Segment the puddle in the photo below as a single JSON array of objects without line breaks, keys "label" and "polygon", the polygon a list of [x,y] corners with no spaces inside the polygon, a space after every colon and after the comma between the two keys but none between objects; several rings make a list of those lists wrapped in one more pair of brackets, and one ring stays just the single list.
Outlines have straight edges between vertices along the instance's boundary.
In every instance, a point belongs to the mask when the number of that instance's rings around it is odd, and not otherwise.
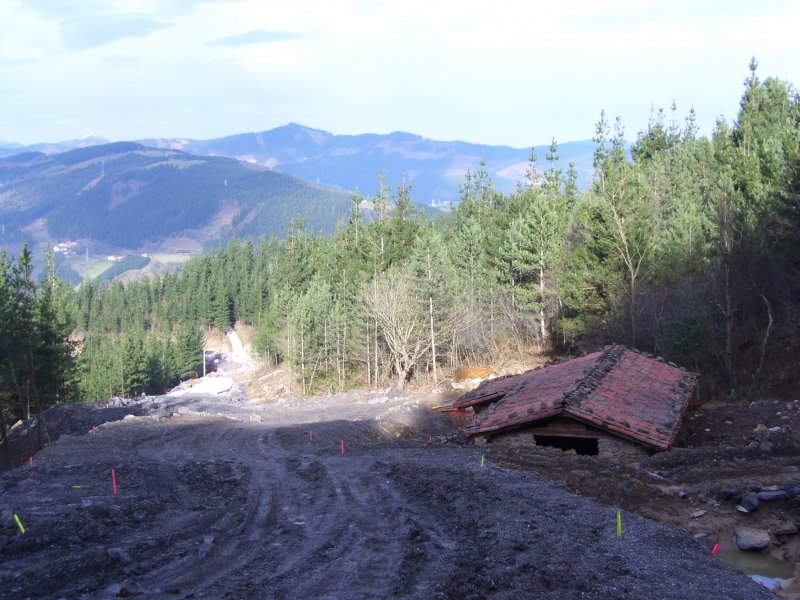
[{"label": "puddle", "polygon": [[770,589],[782,580],[793,576],[795,562],[779,560],[767,554],[730,550],[721,552],[716,556],[748,575],[753,579]]}]

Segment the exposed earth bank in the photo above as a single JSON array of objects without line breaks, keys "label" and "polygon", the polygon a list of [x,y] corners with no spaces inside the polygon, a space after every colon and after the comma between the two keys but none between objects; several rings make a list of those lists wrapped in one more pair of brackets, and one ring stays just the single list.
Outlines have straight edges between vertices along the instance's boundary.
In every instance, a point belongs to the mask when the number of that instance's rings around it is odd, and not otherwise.
[{"label": "exposed earth bank", "polygon": [[[235,385],[221,395],[182,395],[113,402],[109,408],[59,407],[47,417],[51,437],[65,433],[23,465],[0,475],[0,596],[12,598],[108,598],[140,595],[150,598],[482,598],[719,598],[740,599],[775,598],[773,594],[709,552],[709,541],[635,515],[626,486],[636,494],[652,494],[652,488],[625,483],[626,470],[605,485],[618,491],[602,498],[607,504],[571,494],[564,486],[586,492],[569,477],[585,482],[613,467],[541,451],[526,471],[498,466],[528,461],[456,439],[449,418],[429,409],[425,397],[359,393],[307,400],[285,400],[264,405],[250,403]],[[669,487],[675,473],[661,467],[657,485]],[[588,476],[575,473],[564,459],[580,462]],[[617,510],[622,515],[622,536],[617,535]]]}]

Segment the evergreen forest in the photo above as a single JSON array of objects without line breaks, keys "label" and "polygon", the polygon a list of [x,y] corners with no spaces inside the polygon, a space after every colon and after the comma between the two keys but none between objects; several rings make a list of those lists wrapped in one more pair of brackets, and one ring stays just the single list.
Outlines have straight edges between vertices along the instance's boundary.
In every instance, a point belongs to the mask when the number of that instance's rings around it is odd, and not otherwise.
[{"label": "evergreen forest", "polygon": [[[602,112],[595,128],[594,178],[590,190],[578,191],[576,169],[559,170],[556,140],[542,158],[531,154],[527,181],[510,194],[498,193],[485,169],[466,174],[459,203],[444,215],[428,216],[417,211],[408,185],[390,189],[379,177],[374,197],[353,197],[349,220],[330,235],[316,234],[296,219],[285,238],[236,239],[188,262],[183,271],[129,283],[91,281],[71,290],[52,276],[41,282],[30,281],[28,251],[2,263],[2,364],[0,394],[5,422],[60,400],[154,393],[200,371],[203,337],[212,326],[227,331],[236,321],[253,325],[255,349],[273,365],[283,364],[291,373],[293,396],[363,387],[396,387],[437,382],[461,365],[498,365],[533,354],[570,357],[616,341],[663,357],[701,373],[701,396],[722,399],[747,399],[784,394],[797,382],[793,364],[800,344],[800,98],[791,83],[772,77],[761,80],[753,59],[735,122],[718,121],[711,137],[699,136],[693,112],[681,116],[676,108],[653,110],[648,127],[628,141],[621,118],[611,122]],[[373,206],[367,219],[362,210],[365,200]]]}]

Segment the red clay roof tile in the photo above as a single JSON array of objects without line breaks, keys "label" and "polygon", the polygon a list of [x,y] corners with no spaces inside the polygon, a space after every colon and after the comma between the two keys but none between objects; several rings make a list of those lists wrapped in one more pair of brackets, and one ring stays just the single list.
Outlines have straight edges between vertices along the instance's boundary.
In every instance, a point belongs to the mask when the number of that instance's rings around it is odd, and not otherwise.
[{"label": "red clay roof tile", "polygon": [[621,346],[613,346],[580,358],[532,370],[518,375],[489,380],[454,403],[455,409],[495,402],[487,409],[480,412],[465,430],[466,435],[494,433],[517,428],[562,414],[643,444],[665,450],[674,443],[684,411],[696,385],[697,376],[683,369]]}]

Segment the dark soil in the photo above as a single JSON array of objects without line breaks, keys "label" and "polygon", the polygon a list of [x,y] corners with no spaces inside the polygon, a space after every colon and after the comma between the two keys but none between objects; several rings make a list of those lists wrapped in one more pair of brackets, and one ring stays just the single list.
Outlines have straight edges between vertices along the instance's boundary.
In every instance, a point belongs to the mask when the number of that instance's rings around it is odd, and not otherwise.
[{"label": "dark soil", "polygon": [[[450,437],[445,418],[420,406],[404,404],[397,398],[362,398],[348,405],[341,399],[322,399],[328,421],[314,422],[309,404],[263,406],[252,409],[257,418],[232,419],[182,412],[164,415],[166,405],[158,398],[127,407],[130,412],[145,414],[105,423],[91,433],[92,417],[81,416],[78,434],[63,435],[25,464],[0,475],[0,596],[10,598],[95,598],[136,596],[151,598],[569,598],[754,599],[775,597],[741,573],[710,554],[707,540],[636,515],[648,501],[670,497],[663,480],[645,474],[654,468],[671,484],[680,485],[677,474],[694,460],[689,453],[672,466],[656,462],[637,471],[545,450],[532,457],[509,456]],[[527,462],[527,471],[497,465]],[[617,536],[617,510],[622,510],[622,537]],[[605,503],[574,495],[568,489],[599,498]],[[118,495],[112,495],[112,468],[116,476]],[[14,520],[16,514],[26,529],[23,535]],[[655,494],[649,478],[664,489]]]}]

